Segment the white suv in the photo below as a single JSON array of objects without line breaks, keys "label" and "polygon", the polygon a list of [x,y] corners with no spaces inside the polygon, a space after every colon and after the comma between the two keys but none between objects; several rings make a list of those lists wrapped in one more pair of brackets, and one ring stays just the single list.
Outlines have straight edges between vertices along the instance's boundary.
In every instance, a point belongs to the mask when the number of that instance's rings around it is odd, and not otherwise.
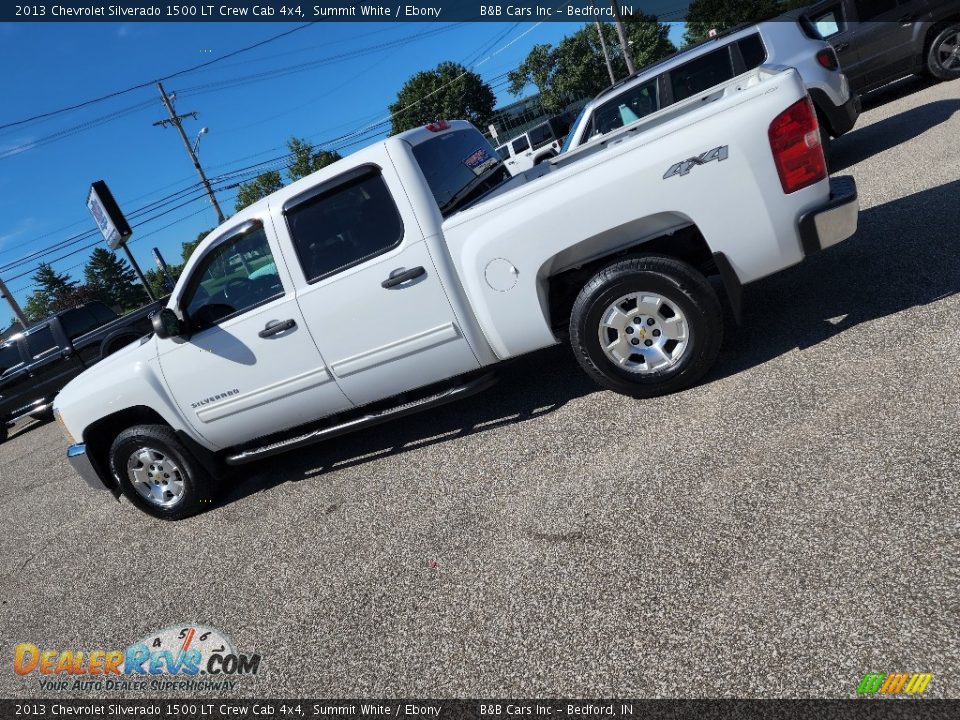
[{"label": "white suv", "polygon": [[553,117],[519,136],[496,148],[497,152],[512,175],[517,175],[549,159],[559,155],[565,132],[570,128],[560,117]]},{"label": "white suv", "polygon": [[791,66],[797,69],[807,87],[816,109],[826,151],[828,138],[842,135],[854,126],[860,111],[860,98],[851,92],[847,78],[841,71],[835,51],[812,27],[802,21],[782,19],[736,28],[645,68],[605,90],[587,105],[574,123],[560,152],[566,152],[616,129],[632,123],[660,109],[704,91],[763,64]]}]

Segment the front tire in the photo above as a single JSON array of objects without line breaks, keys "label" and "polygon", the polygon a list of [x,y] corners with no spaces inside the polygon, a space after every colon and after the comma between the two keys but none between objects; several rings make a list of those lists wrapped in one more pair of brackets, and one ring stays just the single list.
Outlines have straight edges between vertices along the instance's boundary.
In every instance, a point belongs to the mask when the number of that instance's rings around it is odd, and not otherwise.
[{"label": "front tire", "polygon": [[671,393],[693,385],[711,368],[719,352],[723,334],[723,317],[720,301],[706,278],[687,263],[669,257],[645,256],[615,263],[598,272],[584,287],[575,301],[570,320],[571,346],[580,365],[596,383],[613,391],[638,398],[647,398]]},{"label": "front tire", "polygon": [[934,39],[929,48],[926,60],[928,73],[937,79],[946,81],[960,78],[960,24],[953,24],[942,30]]},{"label": "front tire", "polygon": [[190,454],[169,427],[162,425],[139,425],[124,431],[114,440],[110,452],[110,467],[124,494],[136,507],[149,514],[162,519],[175,520],[187,517],[205,509],[213,499],[214,482]]}]

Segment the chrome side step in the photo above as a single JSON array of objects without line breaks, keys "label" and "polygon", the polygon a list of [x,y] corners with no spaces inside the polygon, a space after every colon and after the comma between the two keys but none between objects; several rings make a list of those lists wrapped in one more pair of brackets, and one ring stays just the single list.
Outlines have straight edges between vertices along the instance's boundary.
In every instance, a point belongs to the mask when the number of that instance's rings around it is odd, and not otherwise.
[{"label": "chrome side step", "polygon": [[461,399],[482,391],[496,383],[496,377],[492,374],[487,374],[463,384],[455,386],[430,396],[375,412],[329,427],[323,428],[270,444],[229,455],[225,459],[226,464],[232,466],[245,464],[329,439],[347,433]]}]

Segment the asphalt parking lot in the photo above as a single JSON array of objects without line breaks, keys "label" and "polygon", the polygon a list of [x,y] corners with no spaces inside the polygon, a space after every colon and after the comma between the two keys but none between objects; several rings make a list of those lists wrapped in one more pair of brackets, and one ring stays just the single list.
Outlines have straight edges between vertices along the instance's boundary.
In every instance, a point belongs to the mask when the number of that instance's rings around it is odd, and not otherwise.
[{"label": "asphalt parking lot", "polygon": [[232,694],[241,696],[390,697],[613,697],[684,696],[850,697],[864,672],[931,671],[928,697],[960,696],[960,497],[960,373],[960,232],[960,82],[936,85],[911,78],[870,99],[855,131],[835,142],[834,165],[858,180],[862,212],[857,236],[793,269],[747,288],[745,324],[730,331],[717,367],[699,387],[669,397],[639,402],[594,388],[562,346],[507,366],[497,387],[470,400],[255,466],[218,507],[181,523],[160,523],[106,493],[91,493],[69,469],[57,425],[22,426],[0,450],[0,697],[37,697],[37,679],[12,673],[13,646],[23,641],[58,649],[122,648],[156,629],[191,621],[219,628],[241,649],[263,655],[259,675],[241,679]]}]

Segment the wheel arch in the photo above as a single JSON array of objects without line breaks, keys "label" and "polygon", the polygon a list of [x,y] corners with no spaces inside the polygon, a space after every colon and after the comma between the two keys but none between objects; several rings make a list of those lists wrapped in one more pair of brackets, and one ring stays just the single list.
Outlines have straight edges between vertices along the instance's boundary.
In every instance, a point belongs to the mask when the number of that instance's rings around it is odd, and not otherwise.
[{"label": "wheel arch", "polygon": [[110,448],[115,438],[126,429],[141,424],[157,424],[169,426],[159,413],[147,406],[134,406],[105,416],[92,423],[83,432],[83,441],[86,446],[88,455],[98,475],[107,487],[117,495],[120,491],[117,480],[110,471]]},{"label": "wheel arch", "polygon": [[[724,295],[736,320],[740,321],[740,281],[725,255],[713,252],[702,233],[695,224],[688,223],[682,227],[641,239],[627,245],[618,247],[573,267],[567,267],[555,273],[545,272],[543,292],[550,325],[555,334],[565,335],[571,312],[577,296],[587,281],[603,267],[614,261],[647,254],[667,256],[687,263],[705,275],[719,274],[724,286]],[[586,239],[581,245],[589,244],[594,239]]]},{"label": "wheel arch", "polygon": [[222,470],[222,465],[218,455],[199,444],[191,436],[179,429],[175,428],[158,412],[152,408],[142,405],[137,405],[110,414],[94,422],[83,431],[83,441],[86,446],[88,455],[98,475],[107,487],[117,495],[120,491],[119,484],[110,470],[110,449],[117,436],[125,430],[138,425],[160,425],[170,428],[194,459],[212,474]]},{"label": "wheel arch", "polygon": [[557,153],[552,150],[536,155],[534,159],[533,165],[536,166],[546,161],[557,157]]}]

